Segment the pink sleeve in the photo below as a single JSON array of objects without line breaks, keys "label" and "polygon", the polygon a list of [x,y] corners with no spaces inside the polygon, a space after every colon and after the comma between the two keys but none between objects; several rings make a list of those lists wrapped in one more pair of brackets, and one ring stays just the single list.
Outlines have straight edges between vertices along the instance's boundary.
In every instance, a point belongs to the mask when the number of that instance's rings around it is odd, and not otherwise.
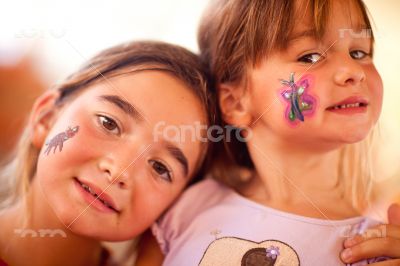
[{"label": "pink sleeve", "polygon": [[184,193],[172,206],[169,210],[165,213],[151,226],[151,230],[159,245],[163,254],[165,255],[169,252],[170,244],[179,234],[186,225],[188,215],[187,211],[188,207],[188,204],[191,204],[192,198],[189,193]]},{"label": "pink sleeve", "polygon": [[157,241],[163,254],[166,255],[168,252],[168,245],[166,240],[163,234],[164,232],[162,228],[159,224],[159,222],[155,222],[151,227],[152,234],[153,234]]},{"label": "pink sleeve", "polygon": [[169,210],[165,213],[151,226],[151,230],[159,245],[163,254],[165,255],[169,252],[170,244],[175,238],[179,236],[182,231],[187,225],[189,215],[188,211],[189,207],[188,204],[191,204],[192,200],[190,193],[184,193],[172,206]]},{"label": "pink sleeve", "polygon": [[219,202],[219,198],[223,197],[223,193],[221,193],[221,186],[216,183],[216,181],[208,179],[210,180],[204,180],[188,188],[166,213],[152,225],[151,230],[157,241],[158,242],[163,253],[165,255],[169,252],[174,242],[191,224],[195,217],[205,209],[209,208],[215,202]]}]

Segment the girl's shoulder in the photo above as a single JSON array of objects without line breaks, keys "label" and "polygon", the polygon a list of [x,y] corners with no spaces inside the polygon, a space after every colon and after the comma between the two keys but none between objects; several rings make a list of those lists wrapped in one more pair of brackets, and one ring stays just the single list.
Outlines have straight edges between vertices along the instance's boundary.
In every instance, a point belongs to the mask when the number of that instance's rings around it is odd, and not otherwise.
[{"label": "girl's shoulder", "polygon": [[179,198],[167,212],[163,217],[164,221],[166,217],[175,218],[179,219],[179,221],[185,220],[190,221],[201,212],[221,203],[224,199],[233,193],[232,189],[221,183],[211,178],[207,178],[187,188]]},{"label": "girl's shoulder", "polygon": [[181,205],[199,205],[199,207],[205,208],[210,207],[210,205],[218,204],[220,200],[233,193],[232,189],[221,183],[215,180],[210,177],[203,180],[189,187],[185,190],[181,196],[174,205],[175,208]]},{"label": "girl's shoulder", "polygon": [[187,188],[184,192],[168,211],[154,224],[151,229],[153,234],[156,238],[163,252],[166,253],[168,249],[168,241],[178,236],[200,215],[207,210],[219,204],[226,198],[233,193],[233,190],[226,186],[210,178],[207,178]]}]

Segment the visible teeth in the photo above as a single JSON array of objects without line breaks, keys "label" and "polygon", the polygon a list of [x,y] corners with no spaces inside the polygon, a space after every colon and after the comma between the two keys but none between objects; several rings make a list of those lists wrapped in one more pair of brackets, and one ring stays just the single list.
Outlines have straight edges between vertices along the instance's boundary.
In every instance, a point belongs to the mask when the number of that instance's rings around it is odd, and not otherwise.
[{"label": "visible teeth", "polygon": [[81,183],[81,185],[85,190],[91,194],[100,201],[107,207],[114,210],[114,208],[104,200],[101,198],[95,193],[94,193],[88,185]]},{"label": "visible teeth", "polygon": [[361,105],[361,103],[356,103],[352,104],[346,104],[334,106],[333,109],[335,110],[347,108],[353,108],[360,107]]},{"label": "visible teeth", "polygon": [[84,184],[81,184],[82,187],[96,198],[100,201],[107,207],[113,209],[114,209],[113,207],[104,200],[97,195],[97,194],[92,191],[90,187]]},{"label": "visible teeth", "polygon": [[97,197],[97,194],[92,191],[90,187],[85,184],[82,183],[81,186],[87,191],[94,196]]}]

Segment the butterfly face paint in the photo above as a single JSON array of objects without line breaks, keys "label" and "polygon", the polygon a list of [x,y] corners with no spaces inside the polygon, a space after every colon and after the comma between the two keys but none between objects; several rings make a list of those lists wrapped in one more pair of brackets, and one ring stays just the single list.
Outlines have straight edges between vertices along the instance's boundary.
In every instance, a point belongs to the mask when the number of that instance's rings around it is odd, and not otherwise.
[{"label": "butterfly face paint", "polygon": [[47,147],[44,153],[47,155],[49,154],[52,148],[54,148],[53,152],[54,154],[58,146],[60,152],[61,152],[63,147],[63,143],[74,136],[75,136],[79,129],[79,126],[77,126],[73,128],[69,127],[64,132],[60,133],[55,136],[49,141],[46,143]]},{"label": "butterfly face paint", "polygon": [[315,97],[311,96],[309,93],[309,89],[313,83],[312,75],[305,75],[297,82],[294,81],[294,73],[292,72],[289,80],[280,80],[285,87],[280,92],[281,97],[287,104],[285,112],[285,117],[291,125],[295,125],[299,123],[305,121],[305,117],[310,116],[315,112],[316,105],[317,101]]}]

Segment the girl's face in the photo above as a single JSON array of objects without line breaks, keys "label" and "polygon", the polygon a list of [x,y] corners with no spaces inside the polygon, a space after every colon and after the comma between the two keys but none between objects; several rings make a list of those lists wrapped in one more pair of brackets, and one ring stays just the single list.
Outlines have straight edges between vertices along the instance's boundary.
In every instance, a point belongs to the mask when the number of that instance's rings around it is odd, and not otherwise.
[{"label": "girl's face", "polygon": [[[317,147],[327,146],[331,148],[346,143],[353,143],[364,139],[377,120],[381,110],[383,91],[381,79],[373,63],[370,55],[371,51],[371,39],[359,12],[353,4],[337,1],[332,1],[332,8],[325,34],[321,41],[316,40],[311,34],[310,22],[306,20],[299,20],[296,25],[287,49],[281,52],[274,52],[258,66],[250,70],[248,87],[253,121],[257,121],[253,129],[260,127],[269,130],[273,136],[281,137],[291,142],[308,143]],[[304,123],[297,118],[290,120],[289,116],[292,103],[290,97],[286,98],[281,93],[289,88],[282,84],[280,79],[289,80],[290,73],[295,73],[294,80],[307,79],[309,86],[300,99],[311,105],[308,110],[303,109]]]},{"label": "girl's face", "polygon": [[[142,71],[137,73],[121,75],[91,86],[83,91],[78,97],[61,110],[45,141],[54,144],[53,148],[46,152],[49,147],[44,145],[39,157],[36,176],[33,182],[38,182],[48,202],[59,219],[75,233],[103,240],[122,240],[131,238],[141,233],[153,223],[181,192],[192,176],[204,150],[204,143],[194,138],[171,136],[171,132],[177,132],[183,125],[194,128],[197,123],[205,124],[206,118],[204,109],[196,96],[180,81],[166,73],[154,71]],[[62,141],[63,146],[60,152],[60,143],[55,136],[66,131],[69,127],[78,129]],[[169,133],[163,134],[162,128],[169,128]],[[96,200],[95,193],[101,200]]]}]

